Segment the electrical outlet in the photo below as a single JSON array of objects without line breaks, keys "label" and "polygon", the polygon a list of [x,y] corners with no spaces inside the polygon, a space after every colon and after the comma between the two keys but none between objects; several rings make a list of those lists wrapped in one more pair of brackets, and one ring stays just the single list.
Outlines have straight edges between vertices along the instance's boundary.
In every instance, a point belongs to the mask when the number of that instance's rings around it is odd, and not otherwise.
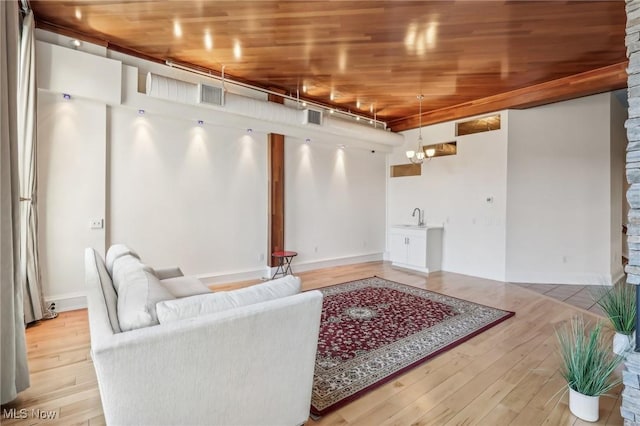
[{"label": "electrical outlet", "polygon": [[90,228],[93,229],[102,229],[103,227],[103,219],[101,218],[99,219],[94,219],[90,221]]}]

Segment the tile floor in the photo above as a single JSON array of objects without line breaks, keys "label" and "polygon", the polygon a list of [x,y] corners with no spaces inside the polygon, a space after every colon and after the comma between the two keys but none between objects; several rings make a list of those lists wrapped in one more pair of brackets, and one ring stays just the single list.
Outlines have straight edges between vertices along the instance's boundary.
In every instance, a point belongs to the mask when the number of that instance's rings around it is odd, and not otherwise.
[{"label": "tile floor", "polygon": [[591,295],[590,290],[594,290],[594,286],[572,285],[550,284],[533,284],[520,283],[514,284],[545,295],[583,309],[601,316],[605,316],[599,306],[595,304]]}]

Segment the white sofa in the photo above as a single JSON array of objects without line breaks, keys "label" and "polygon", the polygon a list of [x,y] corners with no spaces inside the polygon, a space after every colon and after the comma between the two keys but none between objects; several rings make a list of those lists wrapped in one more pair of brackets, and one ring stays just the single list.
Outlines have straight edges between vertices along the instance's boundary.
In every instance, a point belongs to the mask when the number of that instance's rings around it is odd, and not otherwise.
[{"label": "white sofa", "polygon": [[[121,305],[109,272],[100,255],[88,247],[85,252],[85,266],[92,356],[96,371],[105,418],[110,425],[300,425],[308,419],[322,300],[321,292],[311,291],[280,298],[272,294],[279,284],[272,282],[236,292],[209,293],[176,299],[169,294],[168,300],[162,301],[166,323],[161,316],[159,324],[144,326],[126,331],[119,331],[119,309],[131,309]],[[169,280],[182,274],[176,268],[173,274],[153,270],[138,262],[143,267],[148,281],[154,281],[153,275]],[[111,248],[106,257],[113,268],[113,274],[135,281],[131,258],[128,273],[118,272],[118,261],[111,258]],[[272,295],[271,300],[239,306],[256,300],[249,300],[260,292]],[[221,304],[230,303],[235,307],[220,311]],[[184,311],[191,317],[182,319],[175,315]],[[213,306],[217,313],[202,313]],[[144,293],[134,286],[133,295]],[[119,294],[125,294],[121,281]],[[137,257],[131,252],[125,255]],[[147,308],[156,308],[147,303]]]}]

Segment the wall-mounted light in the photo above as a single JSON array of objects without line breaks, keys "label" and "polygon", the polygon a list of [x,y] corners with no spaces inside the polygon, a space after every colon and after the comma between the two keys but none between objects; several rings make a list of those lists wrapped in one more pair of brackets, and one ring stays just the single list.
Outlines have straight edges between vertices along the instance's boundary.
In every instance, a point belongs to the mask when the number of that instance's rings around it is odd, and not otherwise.
[{"label": "wall-mounted light", "polygon": [[70,44],[72,48],[76,49],[82,45],[82,43],[80,40],[76,39],[73,39],[69,41],[69,45]]},{"label": "wall-mounted light", "polygon": [[143,109],[139,109],[138,112],[139,115],[143,115],[145,114],[145,110]]},{"label": "wall-mounted light", "polygon": [[203,120],[199,120],[197,121],[198,125],[202,126],[204,123],[204,121]]},{"label": "wall-mounted light", "polygon": [[306,138],[305,140],[305,144],[306,142],[307,144],[311,142],[311,139],[310,138]]},{"label": "wall-mounted light", "polygon": [[246,132],[248,133],[252,133],[253,131],[253,129],[251,128],[247,128]]},{"label": "wall-mounted light", "polygon": [[65,94],[64,92],[63,97],[65,100],[69,100],[71,99],[71,95],[66,93]]}]

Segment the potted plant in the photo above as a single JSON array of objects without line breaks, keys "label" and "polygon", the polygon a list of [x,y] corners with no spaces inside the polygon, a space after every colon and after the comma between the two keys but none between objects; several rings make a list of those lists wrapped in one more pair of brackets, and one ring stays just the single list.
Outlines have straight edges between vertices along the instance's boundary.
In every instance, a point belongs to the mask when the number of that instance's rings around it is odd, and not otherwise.
[{"label": "potted plant", "polygon": [[613,352],[621,355],[632,347],[637,313],[635,287],[624,282],[620,282],[611,287],[599,287],[592,293],[594,300],[607,316],[615,332],[613,343]]},{"label": "potted plant", "polygon": [[570,411],[576,416],[586,421],[595,422],[599,417],[599,397],[605,394],[622,380],[613,378],[612,374],[623,358],[612,354],[609,346],[605,341],[602,331],[602,324],[599,322],[587,331],[583,317],[579,316],[555,329],[562,361],[561,374],[566,379],[569,389],[569,403]]}]

